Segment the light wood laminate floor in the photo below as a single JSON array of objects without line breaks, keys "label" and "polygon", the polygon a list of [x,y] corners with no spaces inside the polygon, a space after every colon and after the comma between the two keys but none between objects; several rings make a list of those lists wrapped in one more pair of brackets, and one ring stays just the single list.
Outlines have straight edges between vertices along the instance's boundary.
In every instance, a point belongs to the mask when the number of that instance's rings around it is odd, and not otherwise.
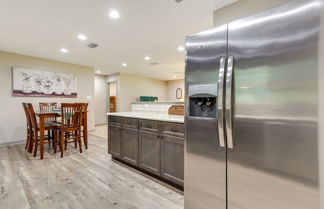
[{"label": "light wood laminate floor", "polygon": [[34,158],[24,150],[24,144],[0,147],[0,209],[92,209],[183,209],[183,195],[177,191],[154,181],[150,178],[111,160],[111,156],[107,152],[107,141],[90,135],[89,142],[89,150],[81,154],[71,146],[65,154],[65,158],[61,159],[59,154],[54,155],[52,150],[48,152],[48,148],[46,145],[45,159]]},{"label": "light wood laminate floor", "polygon": [[106,125],[98,125],[100,126],[95,126],[95,130],[89,132],[90,136],[91,135],[105,139],[108,139],[108,126]]}]

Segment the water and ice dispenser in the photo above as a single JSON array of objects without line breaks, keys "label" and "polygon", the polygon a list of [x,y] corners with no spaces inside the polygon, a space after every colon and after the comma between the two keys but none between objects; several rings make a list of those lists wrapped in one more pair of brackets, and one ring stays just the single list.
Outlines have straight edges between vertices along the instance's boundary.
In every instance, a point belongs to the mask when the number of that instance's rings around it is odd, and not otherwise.
[{"label": "water and ice dispenser", "polygon": [[217,116],[217,84],[205,84],[201,85],[190,85],[188,90],[189,90],[188,94],[189,98],[189,116],[191,117],[208,118],[216,118]]}]

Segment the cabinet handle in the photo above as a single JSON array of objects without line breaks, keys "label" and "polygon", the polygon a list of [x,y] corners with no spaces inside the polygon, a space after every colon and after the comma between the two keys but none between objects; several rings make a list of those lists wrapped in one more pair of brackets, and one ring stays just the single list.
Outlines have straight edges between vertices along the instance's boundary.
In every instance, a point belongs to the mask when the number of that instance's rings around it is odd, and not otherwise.
[{"label": "cabinet handle", "polygon": [[178,130],[174,128],[169,129],[173,132],[178,132]]},{"label": "cabinet handle", "polygon": [[145,127],[151,129],[153,127],[149,125],[148,125]]}]

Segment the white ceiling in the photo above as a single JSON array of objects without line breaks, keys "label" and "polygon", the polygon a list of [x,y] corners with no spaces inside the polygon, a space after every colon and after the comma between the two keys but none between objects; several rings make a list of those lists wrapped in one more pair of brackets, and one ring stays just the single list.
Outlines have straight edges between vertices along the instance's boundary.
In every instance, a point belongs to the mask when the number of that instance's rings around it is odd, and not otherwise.
[{"label": "white ceiling", "polygon": [[[172,0],[0,0],[0,50],[82,65],[91,66],[105,74],[120,72],[126,72],[166,80],[173,79],[174,72],[184,73],[184,52],[178,52],[177,47],[184,44],[185,36],[207,29],[212,27],[212,11],[213,11],[237,0],[184,0],[179,4]],[[109,19],[108,13],[112,9],[117,9],[120,13],[120,19],[116,20]],[[88,40],[82,41],[77,38],[79,33],[87,34]],[[85,46],[91,42],[99,44],[99,48],[93,49]],[[67,55],[59,52],[63,46],[70,51]],[[149,63],[154,61],[160,64],[152,67]],[[153,58],[148,62],[144,60],[147,55]],[[124,61],[129,65],[125,68],[121,66]]]}]

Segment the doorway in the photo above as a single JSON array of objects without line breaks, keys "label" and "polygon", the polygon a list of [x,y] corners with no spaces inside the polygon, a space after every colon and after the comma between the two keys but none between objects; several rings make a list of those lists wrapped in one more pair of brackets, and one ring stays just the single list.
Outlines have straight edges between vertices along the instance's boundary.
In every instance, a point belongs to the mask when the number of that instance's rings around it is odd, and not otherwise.
[{"label": "doorway", "polygon": [[113,83],[108,83],[108,88],[109,90],[108,91],[109,93],[108,98],[109,96],[108,101],[108,112],[117,112],[117,83],[115,82],[111,82]]}]

